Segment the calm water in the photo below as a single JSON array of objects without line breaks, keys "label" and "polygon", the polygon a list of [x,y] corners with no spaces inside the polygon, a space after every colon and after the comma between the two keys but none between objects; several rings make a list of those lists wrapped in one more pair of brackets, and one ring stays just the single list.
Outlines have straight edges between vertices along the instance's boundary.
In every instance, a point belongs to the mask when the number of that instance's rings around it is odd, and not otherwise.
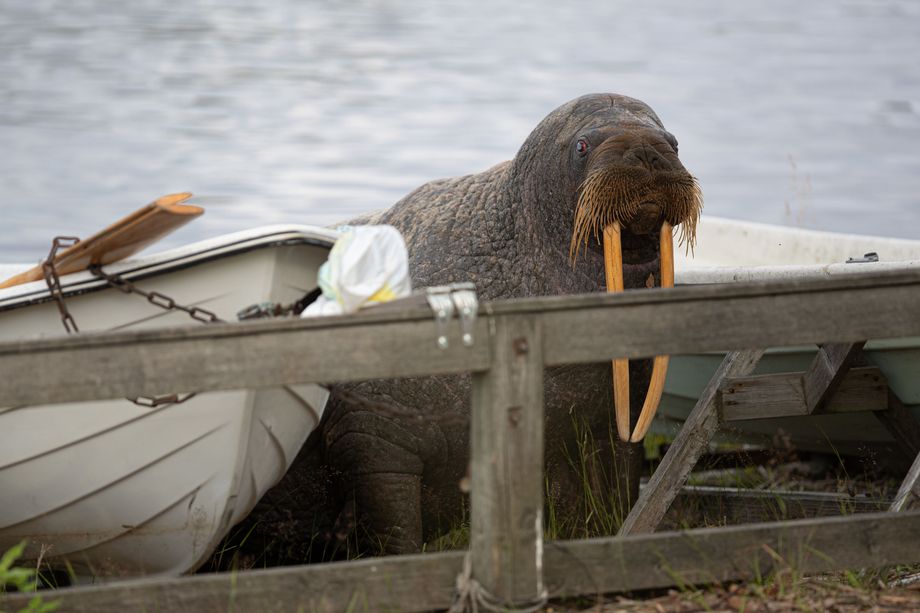
[{"label": "calm water", "polygon": [[681,158],[702,182],[708,213],[773,223],[920,238],[920,1],[776,1],[759,5],[733,1],[595,2],[574,4],[556,1],[352,1],[132,0],[1,0],[0,13],[0,261],[37,261],[55,233],[86,235],[163,193],[192,190],[208,214],[167,240],[171,245],[261,224],[287,222],[327,224],[388,205],[425,180],[479,171],[513,155],[534,124],[557,105],[594,90],[624,93],[647,101],[681,141]]}]

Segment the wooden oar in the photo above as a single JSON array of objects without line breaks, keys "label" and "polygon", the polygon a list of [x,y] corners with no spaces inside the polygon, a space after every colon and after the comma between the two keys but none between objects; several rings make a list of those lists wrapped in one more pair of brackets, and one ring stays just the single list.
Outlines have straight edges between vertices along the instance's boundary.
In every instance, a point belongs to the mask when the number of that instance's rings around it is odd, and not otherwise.
[{"label": "wooden oar", "polygon": [[[654,357],[651,380],[635,430],[630,435],[629,386],[629,372],[628,359],[613,359],[613,391],[617,429],[619,438],[624,441],[640,442],[647,432],[660,402],[669,361],[669,355]],[[619,292],[624,291],[621,236],[620,226],[617,221],[604,228],[604,255],[607,292]],[[673,242],[671,225],[664,221],[660,235],[660,277],[661,287],[673,287],[674,279]]]},{"label": "wooden oar", "polygon": [[[89,238],[70,247],[55,256],[54,265],[57,274],[63,275],[83,270],[92,265],[105,265],[128,257],[162,238],[203,213],[202,207],[180,204],[191,197],[191,193],[178,193],[165,196],[141,208]],[[0,289],[45,278],[40,265],[0,282]]]}]

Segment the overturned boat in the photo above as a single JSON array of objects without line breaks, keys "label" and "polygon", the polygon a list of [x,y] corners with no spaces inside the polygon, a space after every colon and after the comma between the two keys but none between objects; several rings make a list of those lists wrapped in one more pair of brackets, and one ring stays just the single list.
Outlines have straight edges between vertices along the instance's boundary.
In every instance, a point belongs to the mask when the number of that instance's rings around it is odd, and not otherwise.
[{"label": "overturned boat", "polygon": [[[920,265],[920,241],[813,231],[703,216],[698,227],[697,246],[693,255],[679,254],[675,264],[675,282],[679,285],[728,283],[787,279],[819,279],[851,274],[897,270],[916,270]],[[731,423],[731,434],[746,440],[766,442],[780,432],[800,449],[856,454],[889,446],[894,439],[871,413],[846,413],[750,420]],[[672,436],[684,421],[724,357],[724,352],[672,356],[662,399],[653,430]],[[920,338],[868,340],[863,350],[864,357],[883,372],[890,388],[915,417],[920,418],[920,386],[916,375],[920,366]],[[801,372],[807,368],[816,354],[816,346],[770,348],[760,361],[754,374]]]},{"label": "overturned boat", "polygon": [[[294,385],[281,388],[211,392],[186,397],[196,390],[163,390],[163,398],[83,402],[42,406],[0,408],[0,432],[4,433],[0,454],[0,553],[23,540],[28,541],[27,564],[40,559],[52,567],[67,568],[74,578],[175,574],[191,571],[207,559],[222,538],[283,475],[323,412],[328,392],[318,385]],[[119,260],[100,269],[53,276],[55,283],[29,280],[23,272],[19,283],[0,290],[0,340],[20,340],[35,336],[63,334],[69,317],[81,332],[205,324],[209,319],[235,321],[239,310],[257,303],[292,304],[317,286],[317,272],[339,234],[316,226],[269,226],[212,239],[153,255]],[[22,272],[8,266],[2,273]]]}]

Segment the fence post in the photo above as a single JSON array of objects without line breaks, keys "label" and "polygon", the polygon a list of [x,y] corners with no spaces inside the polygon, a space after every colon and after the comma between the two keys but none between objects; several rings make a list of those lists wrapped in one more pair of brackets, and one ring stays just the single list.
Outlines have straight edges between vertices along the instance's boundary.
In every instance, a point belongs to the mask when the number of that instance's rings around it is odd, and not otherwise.
[{"label": "fence post", "polygon": [[493,355],[491,370],[473,374],[471,430],[471,575],[482,590],[480,596],[492,604],[511,608],[539,603],[545,594],[542,573],[543,541],[543,438],[544,427],[542,326],[537,316],[519,316],[495,317],[490,341]]}]

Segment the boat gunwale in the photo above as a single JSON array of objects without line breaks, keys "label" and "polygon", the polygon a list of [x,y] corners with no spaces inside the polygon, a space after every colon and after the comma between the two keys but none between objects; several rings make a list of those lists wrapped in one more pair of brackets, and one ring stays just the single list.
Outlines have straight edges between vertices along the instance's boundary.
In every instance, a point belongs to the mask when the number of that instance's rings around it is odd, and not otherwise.
[{"label": "boat gunwale", "polygon": [[[182,270],[222,258],[246,253],[264,248],[293,245],[307,245],[330,249],[340,233],[324,228],[303,225],[280,226],[276,225],[220,236],[162,252],[136,258],[131,258],[106,266],[107,271],[133,281]],[[0,313],[52,301],[51,293],[44,280],[0,290]],[[109,282],[95,276],[87,270],[61,277],[64,298],[77,296],[110,288]]]}]

